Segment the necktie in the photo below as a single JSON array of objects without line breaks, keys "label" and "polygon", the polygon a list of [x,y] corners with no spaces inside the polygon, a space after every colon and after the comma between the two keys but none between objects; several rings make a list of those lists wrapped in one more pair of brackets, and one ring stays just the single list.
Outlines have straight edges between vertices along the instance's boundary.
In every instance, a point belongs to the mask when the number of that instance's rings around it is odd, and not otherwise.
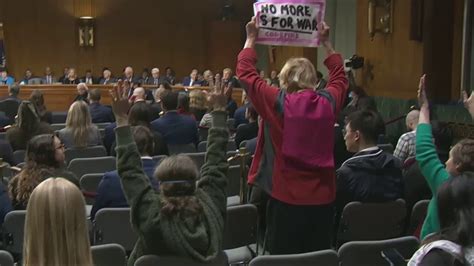
[{"label": "necktie", "polygon": [[154,83],[154,85],[158,85],[158,79],[155,78]]}]

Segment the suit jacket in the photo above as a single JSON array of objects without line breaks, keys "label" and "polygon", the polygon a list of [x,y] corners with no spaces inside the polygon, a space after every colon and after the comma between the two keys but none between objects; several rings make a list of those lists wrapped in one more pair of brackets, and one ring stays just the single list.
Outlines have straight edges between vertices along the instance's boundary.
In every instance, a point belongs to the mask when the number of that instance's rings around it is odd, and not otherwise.
[{"label": "suit jacket", "polygon": [[249,140],[257,137],[258,133],[258,123],[256,122],[251,122],[253,123],[245,124],[237,128],[235,139],[236,147],[239,148],[241,142],[245,140]]},{"label": "suit jacket", "polygon": [[[190,85],[191,79],[191,77],[187,76],[188,77],[184,77],[182,82],[183,86],[192,86]],[[201,82],[202,81],[195,80],[192,85],[193,86],[200,85],[198,86],[202,85]]]},{"label": "suit jacket", "polygon": [[244,105],[236,109],[236,110],[234,113],[234,118],[235,122],[234,125],[236,129],[240,124],[248,124],[248,120],[245,117],[246,110],[250,104],[248,103]]},{"label": "suit jacket", "polygon": [[146,83],[148,85],[154,85],[158,86],[163,83],[165,82],[163,78],[163,76],[162,78],[161,76],[156,79],[157,83],[155,85],[155,78],[151,77],[149,77]]},{"label": "suit jacket", "polygon": [[[98,187],[94,205],[93,205],[90,216],[92,221],[93,220],[97,211],[103,208],[112,208],[127,207],[129,206],[126,199],[121,185],[120,178],[117,171],[106,172],[103,177]],[[158,181],[153,176],[156,163],[149,157],[142,157],[142,161],[143,169],[145,173],[148,177],[151,184],[153,188],[157,191],[159,187]]]},{"label": "suit jacket", "polygon": [[48,83],[48,78],[49,77],[46,76],[42,77],[42,84],[53,84],[58,82],[57,78],[53,76],[50,76],[50,83]]},{"label": "suit jacket", "polygon": [[149,105],[150,114],[150,118],[152,122],[160,117],[160,112],[162,112],[161,104],[156,102],[155,102]]},{"label": "suit jacket", "polygon": [[199,139],[198,134],[198,130],[196,122],[191,116],[183,115],[178,114],[177,111],[168,111],[159,119],[155,120],[151,123],[152,129],[160,133],[163,137],[166,144],[168,145],[193,143],[197,145]]},{"label": "suit jacket", "polygon": [[228,113],[228,116],[231,118],[235,117],[234,116],[234,114],[237,109],[237,103],[231,98],[230,98],[227,103],[227,105],[226,109]]},{"label": "suit jacket", "polygon": [[99,103],[90,103],[89,108],[92,120],[92,123],[99,123],[114,122],[115,118],[112,109]]},{"label": "suit jacket", "polygon": [[67,78],[65,79],[64,79],[62,83],[65,84],[79,84],[80,82],[81,81],[77,78],[74,80],[70,80]]},{"label": "suit jacket", "polygon": [[[80,77],[80,82],[86,83],[86,84],[90,85],[91,83],[87,83],[86,81],[86,77],[85,76],[81,78]],[[98,79],[94,77],[91,77],[91,78],[92,84],[97,84]]]},{"label": "suit jacket", "polygon": [[108,84],[112,84],[117,82],[118,81],[114,78],[110,78],[106,80],[106,79],[102,77],[99,81],[98,84],[103,84],[101,85]]}]

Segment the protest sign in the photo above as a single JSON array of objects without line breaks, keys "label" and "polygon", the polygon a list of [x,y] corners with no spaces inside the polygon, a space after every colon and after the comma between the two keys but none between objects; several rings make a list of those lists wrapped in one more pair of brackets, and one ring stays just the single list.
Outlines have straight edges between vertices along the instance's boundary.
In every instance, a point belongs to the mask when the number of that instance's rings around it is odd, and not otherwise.
[{"label": "protest sign", "polygon": [[316,47],[320,45],[317,32],[317,24],[324,19],[325,5],[325,0],[263,0],[254,3],[254,11],[259,29],[259,34],[256,43],[269,45],[288,46]]}]

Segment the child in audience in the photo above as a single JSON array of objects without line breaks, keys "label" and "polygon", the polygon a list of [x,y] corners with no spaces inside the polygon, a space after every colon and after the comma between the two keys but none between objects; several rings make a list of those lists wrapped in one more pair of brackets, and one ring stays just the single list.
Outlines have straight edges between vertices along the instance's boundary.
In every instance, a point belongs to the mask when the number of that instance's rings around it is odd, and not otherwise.
[{"label": "child in audience", "polygon": [[31,195],[30,201],[28,205],[26,217],[23,250],[23,261],[25,266],[41,265],[56,266],[71,265],[92,266],[92,258],[90,248],[88,232],[88,227],[86,223],[85,204],[83,196],[80,190],[72,183],[62,178],[50,178],[36,187]]},{"label": "child in audience", "polygon": [[22,150],[26,149],[27,144],[30,139],[37,135],[51,133],[53,133],[53,131],[47,123],[41,122],[38,114],[33,103],[29,101],[23,101],[20,105],[18,109],[18,116],[16,124],[7,130],[6,137],[14,151],[18,150]]},{"label": "child in audience", "polygon": [[228,164],[226,158],[226,148],[228,141],[225,107],[227,98],[221,93],[212,97],[214,121],[209,133],[206,160],[200,174],[201,178],[197,181],[199,174],[197,167],[190,158],[182,155],[172,156],[164,159],[155,171],[155,176],[160,183],[159,194],[155,192],[141,166],[140,155],[133,140],[127,116],[129,106],[124,86],[119,82],[112,93],[113,103],[113,108],[117,123],[116,133],[117,145],[117,169],[126,198],[131,208],[131,219],[133,227],[140,237],[130,257],[128,265],[132,266],[139,257],[147,254],[170,255],[190,258],[196,261],[204,262],[212,260],[221,251],[223,231],[226,209],[226,189]]},{"label": "child in audience", "polygon": [[329,70],[329,81],[325,90],[315,91],[318,81],[314,65],[307,58],[292,58],[287,61],[279,76],[281,89],[268,85],[266,81],[260,77],[255,66],[257,62],[257,55],[254,49],[258,31],[254,17],[247,25],[247,41],[238,58],[237,75],[256,111],[264,120],[259,129],[257,147],[248,178],[250,183],[259,187],[269,194],[267,239],[268,247],[271,254],[302,253],[330,248],[333,223],[336,188],[333,150],[334,146],[334,124],[344,102],[348,85],[348,81],[344,72],[343,60],[340,54],[336,54],[329,41],[329,29],[325,23],[318,24],[320,42],[329,55],[325,62]]},{"label": "child in audience", "polygon": [[26,209],[30,196],[36,186],[49,177],[63,177],[79,187],[79,182],[77,178],[74,174],[63,169],[65,157],[64,152],[64,146],[57,137],[51,134],[42,134],[34,137],[28,144],[26,152],[25,164],[22,171],[14,177],[12,179],[9,184],[9,192],[14,209],[18,210],[22,210]]},{"label": "child in audience", "polygon": [[438,188],[451,177],[455,178],[463,173],[467,171],[474,171],[474,140],[470,139],[464,139],[457,143],[449,152],[449,158],[444,168],[437,154],[435,146],[433,142],[433,137],[430,122],[430,118],[429,103],[426,96],[424,81],[425,75],[420,79],[418,96],[420,107],[420,111],[419,124],[417,128],[416,141],[416,157],[423,175],[426,179],[433,195],[429,205],[427,215],[422,228],[421,235],[421,240],[432,233],[440,232],[440,221],[438,217],[438,209],[437,196]]},{"label": "child in audience", "polygon": [[88,105],[83,101],[75,101],[70,107],[68,113],[66,121],[66,127],[58,131],[58,135],[61,140],[64,144],[66,148],[84,148],[88,146],[102,145],[102,141],[99,129],[94,125],[92,123],[90,112]]},{"label": "child in audience", "polygon": [[463,172],[459,176],[449,179],[440,186],[437,192],[438,209],[440,230],[436,233],[428,236],[424,244],[413,256],[408,264],[410,266],[442,266],[465,265],[474,265],[474,225],[474,172]]}]

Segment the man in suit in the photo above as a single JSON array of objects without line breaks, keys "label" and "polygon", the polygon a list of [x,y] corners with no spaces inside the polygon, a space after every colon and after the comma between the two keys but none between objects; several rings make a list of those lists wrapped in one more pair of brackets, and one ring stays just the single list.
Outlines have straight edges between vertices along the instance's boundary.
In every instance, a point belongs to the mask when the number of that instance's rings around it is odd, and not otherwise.
[{"label": "man in suit", "polygon": [[13,77],[9,76],[8,75],[7,69],[2,69],[4,70],[0,70],[0,85],[6,85],[10,86],[14,84],[15,81]]},{"label": "man in suit", "polygon": [[198,79],[198,70],[196,69],[192,69],[190,76],[183,78],[183,83],[182,81],[183,86],[190,86],[188,87],[197,86],[201,86],[201,84],[199,80]]},{"label": "man in suit", "polygon": [[149,80],[148,78],[148,85],[153,85],[157,87],[158,87],[163,83],[163,79],[160,76],[160,72],[159,68],[153,68],[151,74],[152,72],[152,76]]},{"label": "man in suit", "polygon": [[81,100],[87,102],[85,103],[89,103],[88,96],[88,90],[89,90],[86,84],[84,83],[79,83],[76,88],[77,88],[77,93],[79,94],[75,97],[74,102],[77,101]]},{"label": "man in suit", "polygon": [[[117,171],[106,172],[103,177],[97,190],[97,195],[90,215],[92,220],[93,220],[97,211],[103,208],[111,208],[128,207],[128,205],[121,186],[120,178]],[[132,129],[133,139],[137,145],[137,148],[141,156],[143,170],[148,177],[153,188],[158,191],[159,187],[159,183],[153,176],[156,164],[150,155],[153,154],[154,146],[154,137],[152,132],[145,126],[137,126]]]},{"label": "man in suit", "polygon": [[85,76],[80,79],[80,82],[82,82],[88,85],[96,84],[97,82],[96,83],[96,79],[97,78],[93,77],[92,72],[91,70],[86,70]]},{"label": "man in suit", "polygon": [[89,107],[90,112],[92,120],[92,123],[103,123],[112,122],[116,121],[114,116],[111,108],[100,104],[101,97],[101,93],[100,89],[92,89],[89,93],[88,97],[90,102]]},{"label": "man in suit", "polygon": [[34,78],[32,71],[30,69],[26,69],[24,78],[21,80],[20,84],[23,85],[29,84],[29,81]]},{"label": "man in suit", "polygon": [[57,82],[57,79],[54,77],[50,67],[49,66],[45,68],[45,75],[42,79],[42,83],[45,84],[53,84]]},{"label": "man in suit", "polygon": [[139,83],[142,85],[148,84],[149,80],[151,79],[150,77],[148,68],[144,68],[142,72],[142,74],[140,78],[139,79]]},{"label": "man in suit", "polygon": [[104,68],[103,71],[103,75],[101,79],[100,77],[99,84],[105,85],[108,84],[112,84],[116,82],[117,81],[113,78],[112,77],[112,73],[109,68]]},{"label": "man in suit", "polygon": [[245,140],[249,140],[257,137],[258,133],[258,114],[255,109],[251,104],[249,104],[246,110],[245,115],[249,122],[248,124],[243,124],[237,128],[235,139],[236,146],[237,148],[239,147],[241,142]]},{"label": "man in suit", "polygon": [[161,95],[161,106],[165,114],[161,117],[151,123],[152,129],[162,135],[167,145],[187,144],[192,143],[197,145],[198,141],[198,129],[195,120],[190,116],[178,114],[177,110],[179,93],[174,91],[166,90]]},{"label": "man in suit", "polygon": [[165,70],[165,74],[164,81],[169,84],[171,85],[175,85],[176,81],[175,75],[173,69],[170,67],[166,67]]},{"label": "man in suit", "polygon": [[134,71],[132,67],[131,66],[128,66],[124,69],[123,76],[122,80],[124,81],[126,80],[131,84],[132,88],[134,84],[135,85],[139,83],[139,79],[134,76]]},{"label": "man in suit", "polygon": [[22,100],[19,98],[18,97],[18,96],[20,92],[20,87],[17,83],[13,83],[15,84],[10,85],[8,89],[8,96],[1,98],[0,101],[8,100],[9,101],[15,101],[19,104],[20,104]]},{"label": "man in suit", "polygon": [[59,83],[63,84],[66,79],[68,78],[69,72],[69,67],[65,67],[63,71],[63,76],[60,77],[58,81]]}]

